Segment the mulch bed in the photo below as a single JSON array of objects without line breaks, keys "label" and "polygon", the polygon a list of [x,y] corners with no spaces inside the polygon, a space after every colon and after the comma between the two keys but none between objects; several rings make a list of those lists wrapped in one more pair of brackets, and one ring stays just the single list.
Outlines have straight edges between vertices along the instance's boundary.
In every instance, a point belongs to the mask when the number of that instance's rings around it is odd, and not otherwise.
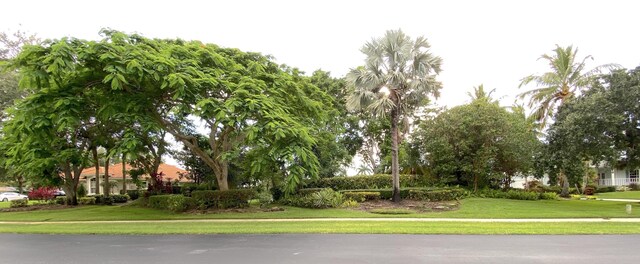
[{"label": "mulch bed", "polygon": [[432,212],[447,211],[457,210],[460,204],[456,201],[436,202],[419,201],[413,200],[403,199],[399,203],[395,203],[389,200],[376,200],[366,201],[359,204],[359,208],[355,208],[356,210],[360,210],[369,212],[373,210],[388,209],[404,209],[414,211],[418,213]]},{"label": "mulch bed", "polygon": [[75,206],[61,205],[51,205],[44,204],[40,205],[30,205],[27,207],[10,208],[6,208],[0,209],[0,212],[18,212],[26,211],[47,210],[56,210],[61,209],[72,208]]}]

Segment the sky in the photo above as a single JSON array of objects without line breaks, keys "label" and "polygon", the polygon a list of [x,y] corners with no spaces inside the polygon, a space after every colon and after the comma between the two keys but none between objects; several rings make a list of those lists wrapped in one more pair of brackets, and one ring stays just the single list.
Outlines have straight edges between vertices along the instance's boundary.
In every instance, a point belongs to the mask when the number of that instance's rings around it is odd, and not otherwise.
[{"label": "sky", "polygon": [[556,44],[562,46],[573,45],[579,48],[578,57],[592,55],[594,59],[589,61],[587,68],[608,63],[616,63],[626,68],[640,66],[640,36],[637,32],[637,12],[640,8],[640,2],[631,0],[583,1],[556,0],[482,1],[429,1],[379,0],[265,1],[238,0],[234,1],[143,1],[139,0],[83,1],[52,1],[17,0],[3,3],[0,18],[0,30],[9,31],[18,29],[36,34],[42,38],[60,38],[66,36],[87,39],[99,39],[98,31],[102,28],[109,28],[153,38],[177,38],[201,41],[275,56],[277,62],[298,68],[308,73],[321,69],[331,72],[334,77],[343,77],[349,69],[363,64],[364,56],[359,50],[370,39],[383,36],[386,30],[401,29],[411,37],[425,36],[432,46],[431,52],[443,59],[443,72],[437,77],[443,84],[440,97],[435,101],[438,105],[451,107],[469,102],[467,94],[476,86],[484,84],[485,89],[496,89],[494,95],[505,105],[512,105],[516,94],[533,87],[518,88],[521,78],[528,75],[545,72],[548,68],[544,61],[538,59],[542,54],[550,53]]}]

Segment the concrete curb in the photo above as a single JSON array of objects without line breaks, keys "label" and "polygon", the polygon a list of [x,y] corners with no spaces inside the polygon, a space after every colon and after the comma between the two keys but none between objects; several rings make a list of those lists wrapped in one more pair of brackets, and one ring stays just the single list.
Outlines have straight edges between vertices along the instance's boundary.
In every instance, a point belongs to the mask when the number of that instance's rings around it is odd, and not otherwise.
[{"label": "concrete curb", "polygon": [[298,219],[204,219],[182,220],[132,220],[124,221],[120,220],[116,221],[53,221],[23,222],[1,221],[0,224],[38,225],[41,224],[113,224],[136,223],[241,223],[280,222],[355,222],[359,221],[368,222],[466,222],[489,223],[568,223],[577,222],[604,223],[611,222],[640,223],[640,218],[561,218],[539,219],[489,219],[455,218],[302,218]]}]

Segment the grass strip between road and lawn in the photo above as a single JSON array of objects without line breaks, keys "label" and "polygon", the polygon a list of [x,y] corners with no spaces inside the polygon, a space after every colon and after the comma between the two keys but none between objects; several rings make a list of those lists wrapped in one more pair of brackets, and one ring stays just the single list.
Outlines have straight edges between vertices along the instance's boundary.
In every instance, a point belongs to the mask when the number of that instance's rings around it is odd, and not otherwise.
[{"label": "grass strip between road and lawn", "polygon": [[376,234],[640,234],[640,225],[633,223],[610,222],[606,223],[556,223],[488,223],[466,222],[408,222],[386,221],[354,221],[344,222],[322,221],[288,222],[258,222],[224,222],[208,223],[204,222],[186,223],[102,223],[22,224],[0,224],[0,233],[28,233],[51,234],[132,234],[136,235],[157,234],[280,234],[289,233]]},{"label": "grass strip between road and lawn", "polygon": [[598,198],[619,199],[640,199],[640,191],[626,191],[622,192],[616,192],[598,193],[594,195],[598,197]]},{"label": "grass strip between road and lawn", "polygon": [[285,211],[263,212],[247,212],[243,213],[235,212],[209,213],[205,214],[197,213],[174,213],[167,211],[135,206],[80,206],[72,208],[15,212],[0,212],[0,221],[36,222],[41,221],[104,221],[127,220],[167,220],[190,219],[256,219],[321,218],[386,218],[390,217],[399,218],[482,218],[489,219],[512,218],[516,219],[529,218],[623,218],[627,217],[640,218],[640,203],[632,203],[632,213],[627,215],[625,208],[628,203],[622,202],[566,200],[552,201],[547,200],[531,201],[479,198],[469,198],[462,201],[459,209],[451,211],[437,211],[422,213],[392,215],[386,214],[377,214],[351,209],[311,209],[291,207],[284,207]]}]

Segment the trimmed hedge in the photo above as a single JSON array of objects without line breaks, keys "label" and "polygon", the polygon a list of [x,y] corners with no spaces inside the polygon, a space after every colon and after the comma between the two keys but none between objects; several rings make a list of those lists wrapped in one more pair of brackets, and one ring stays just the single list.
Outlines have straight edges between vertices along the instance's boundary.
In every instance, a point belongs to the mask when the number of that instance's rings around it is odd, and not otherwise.
[{"label": "trimmed hedge", "polygon": [[[379,175],[347,177],[341,177],[323,178],[307,181],[305,185],[306,188],[331,188],[340,191],[344,190],[367,189],[381,189],[392,188],[392,180],[391,175],[381,174],[377,174]],[[401,188],[410,187],[419,187],[421,184],[417,176],[413,175],[400,175],[400,180]]]},{"label": "trimmed hedge", "polygon": [[155,195],[148,198],[148,206],[152,208],[164,210],[169,210],[175,212],[183,212],[196,207],[196,204],[193,198],[189,197],[186,197],[182,195],[176,195],[170,194],[172,195]]},{"label": "trimmed hedge", "polygon": [[96,201],[96,198],[94,197],[80,197],[82,198],[78,198],[78,204],[83,205],[95,205]]},{"label": "trimmed hedge", "polygon": [[481,190],[476,193],[472,194],[477,197],[486,198],[510,199],[519,200],[537,200],[541,199],[550,200],[554,200],[558,198],[558,194],[554,192],[548,192],[542,193],[520,190],[511,190],[507,191],[497,190],[492,190]]},{"label": "trimmed hedge", "polygon": [[248,189],[233,189],[235,190],[219,191],[206,190],[202,191],[193,191],[191,194],[196,203],[200,209],[217,208],[217,209],[236,208],[244,208],[249,205],[248,201],[254,197],[255,197],[256,193],[254,190]]},{"label": "trimmed hedge", "polygon": [[[391,189],[355,189],[351,190],[344,190],[340,191],[341,193],[356,192],[375,192],[380,193],[380,199],[391,199],[393,195],[393,190]],[[400,189],[400,193],[401,199],[405,199],[409,198],[409,194],[410,190],[424,190],[428,191],[437,190],[447,190],[451,188],[428,187],[414,187],[412,188],[402,188]]]},{"label": "trimmed hedge", "polygon": [[614,186],[603,186],[601,187],[597,187],[596,189],[596,193],[614,192],[616,192],[616,187]]},{"label": "trimmed hedge", "polygon": [[370,200],[377,200],[381,198],[380,192],[344,192],[343,195],[346,201],[350,199],[353,200],[357,202],[362,202]]},{"label": "trimmed hedge", "polygon": [[459,200],[464,198],[468,196],[468,192],[463,189],[457,188],[455,189],[429,190],[413,189],[409,190],[409,199],[416,200],[433,201],[431,202],[440,201],[450,201]]}]

